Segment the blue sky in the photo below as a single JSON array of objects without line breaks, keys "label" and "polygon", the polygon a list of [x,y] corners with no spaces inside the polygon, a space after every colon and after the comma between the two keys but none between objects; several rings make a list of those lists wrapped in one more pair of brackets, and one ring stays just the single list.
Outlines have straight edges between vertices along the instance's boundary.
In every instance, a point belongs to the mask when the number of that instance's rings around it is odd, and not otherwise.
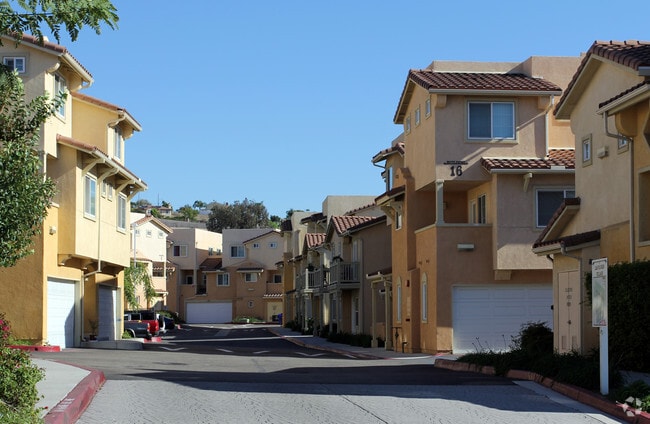
[{"label": "blue sky", "polygon": [[392,121],[409,68],[425,68],[432,60],[522,61],[531,56],[576,56],[586,51],[595,40],[650,40],[647,22],[650,6],[647,0],[632,0],[623,4],[595,0],[587,2],[549,1],[543,3],[466,1],[462,2],[420,1],[271,1],[225,2],[218,0],[189,0],[178,2],[139,0],[114,0],[120,18],[118,30],[107,29],[98,36],[85,29],[76,42],[60,41],[92,74],[96,82],[83,92],[126,108],[144,127],[126,142],[126,166],[148,184],[149,189],[135,198],[157,203],[167,200],[175,209],[198,200],[225,202],[247,199],[263,202],[270,214],[283,217],[288,209],[319,211],[326,195],[380,195],[385,189],[379,170],[370,163],[372,156],[389,145],[402,129]]}]

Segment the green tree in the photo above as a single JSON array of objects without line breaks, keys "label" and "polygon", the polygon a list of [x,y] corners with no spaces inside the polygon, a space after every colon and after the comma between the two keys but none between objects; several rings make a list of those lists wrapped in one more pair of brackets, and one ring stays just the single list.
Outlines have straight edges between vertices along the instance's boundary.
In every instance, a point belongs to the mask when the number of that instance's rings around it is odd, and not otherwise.
[{"label": "green tree", "polygon": [[206,226],[209,231],[220,232],[226,228],[243,229],[269,226],[269,218],[267,209],[262,202],[256,202],[252,200],[245,199],[242,201],[236,201],[232,204],[227,203],[223,204],[217,203],[212,208]]},{"label": "green tree", "polygon": [[43,39],[43,29],[47,27],[57,41],[60,41],[61,32],[62,28],[69,36],[72,41],[76,40],[81,29],[86,26],[94,30],[96,34],[100,34],[103,23],[112,29],[117,28],[118,17],[116,7],[108,0],[18,0],[12,1],[0,0],[0,35],[30,33],[39,39]]},{"label": "green tree", "polygon": [[124,282],[124,293],[127,304],[133,309],[139,308],[139,304],[136,295],[136,289],[141,286],[143,287],[147,305],[156,297],[156,293],[152,283],[150,275],[148,274],[146,264],[137,261],[134,266],[133,262],[130,267],[125,269]]},{"label": "green tree", "polygon": [[[43,175],[40,154],[37,150],[40,126],[52,115],[65,99],[65,93],[57,93],[52,101],[46,93],[27,102],[22,80],[2,65],[0,72],[0,266],[5,267],[13,266],[20,259],[30,254],[33,237],[40,233],[40,227],[47,214],[47,210],[55,193],[54,183]],[[58,42],[60,38],[60,32],[63,28],[73,41],[77,39],[80,30],[87,25],[99,34],[103,23],[115,29],[118,19],[115,8],[108,0],[18,0],[14,1],[0,0],[0,35],[13,35],[19,43],[21,34],[28,32],[43,40],[43,29],[49,29]]]},{"label": "green tree", "polygon": [[205,202],[198,200],[197,200],[192,204],[193,208],[198,210],[203,209],[205,209],[207,205]]},{"label": "green tree", "polygon": [[64,99],[63,95],[51,101],[47,95],[38,96],[26,104],[24,87],[21,79],[15,73],[4,66],[0,66],[0,267],[11,267],[20,259],[32,253],[32,238],[39,233],[49,205],[55,193],[54,181],[43,177],[40,157],[37,151],[40,127],[54,112]]},{"label": "green tree", "polygon": [[198,215],[198,211],[189,205],[184,205],[186,206],[181,207],[178,211],[183,219],[183,220],[188,221],[194,221]]}]

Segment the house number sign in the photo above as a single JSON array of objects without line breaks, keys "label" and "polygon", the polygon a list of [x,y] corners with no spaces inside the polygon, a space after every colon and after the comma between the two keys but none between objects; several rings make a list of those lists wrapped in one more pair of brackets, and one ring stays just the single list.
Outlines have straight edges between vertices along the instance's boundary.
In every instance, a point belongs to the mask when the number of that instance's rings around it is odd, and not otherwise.
[{"label": "house number sign", "polygon": [[453,177],[461,176],[463,172],[463,166],[469,164],[465,161],[446,161],[442,164],[449,166],[450,170],[450,176]]}]

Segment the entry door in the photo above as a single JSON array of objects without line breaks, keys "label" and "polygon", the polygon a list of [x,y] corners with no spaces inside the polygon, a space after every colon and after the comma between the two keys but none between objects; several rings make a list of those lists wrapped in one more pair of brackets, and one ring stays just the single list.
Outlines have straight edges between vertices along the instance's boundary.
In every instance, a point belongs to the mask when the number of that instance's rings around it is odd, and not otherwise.
[{"label": "entry door", "polygon": [[117,307],[117,290],[104,286],[98,286],[98,307],[99,315],[98,340],[116,340],[116,320],[117,315],[116,311]]},{"label": "entry door", "polygon": [[558,299],[558,323],[557,327],[558,333],[559,352],[564,353],[580,349],[580,339],[579,337],[581,325],[580,312],[580,279],[579,272],[577,271],[560,272],[558,275],[559,298]]}]

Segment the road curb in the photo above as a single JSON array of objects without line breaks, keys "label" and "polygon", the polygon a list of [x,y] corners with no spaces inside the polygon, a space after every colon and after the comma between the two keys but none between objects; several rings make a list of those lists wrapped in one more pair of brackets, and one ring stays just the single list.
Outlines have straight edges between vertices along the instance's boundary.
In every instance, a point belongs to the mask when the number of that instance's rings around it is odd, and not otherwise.
[{"label": "road curb", "polygon": [[98,370],[83,367],[71,364],[66,364],[89,371],[89,374],[81,380],[69,394],[62,400],[43,418],[45,424],[73,424],[78,420],[89,405],[96,393],[106,381],[104,373]]},{"label": "road curb", "polygon": [[[343,355],[349,355],[353,353],[346,350],[314,345],[300,341],[300,340],[294,337],[288,336],[283,335],[277,332],[270,328],[267,329],[267,330],[277,336],[290,342],[300,346],[313,349],[322,351],[331,352]],[[368,354],[354,352],[354,356],[364,359],[385,359],[380,357]]]},{"label": "road curb", "polygon": [[[518,370],[511,370],[506,373],[505,377],[509,379],[533,381],[579,402],[590,406],[615,417],[634,424],[650,424],[650,414],[629,408],[625,408],[601,395],[594,393],[582,388],[563,383],[557,382],[550,378],[545,377],[533,372]],[[434,366],[454,371],[462,371],[480,373],[490,375],[497,375],[493,366],[484,366],[444,359],[436,359]]]}]

